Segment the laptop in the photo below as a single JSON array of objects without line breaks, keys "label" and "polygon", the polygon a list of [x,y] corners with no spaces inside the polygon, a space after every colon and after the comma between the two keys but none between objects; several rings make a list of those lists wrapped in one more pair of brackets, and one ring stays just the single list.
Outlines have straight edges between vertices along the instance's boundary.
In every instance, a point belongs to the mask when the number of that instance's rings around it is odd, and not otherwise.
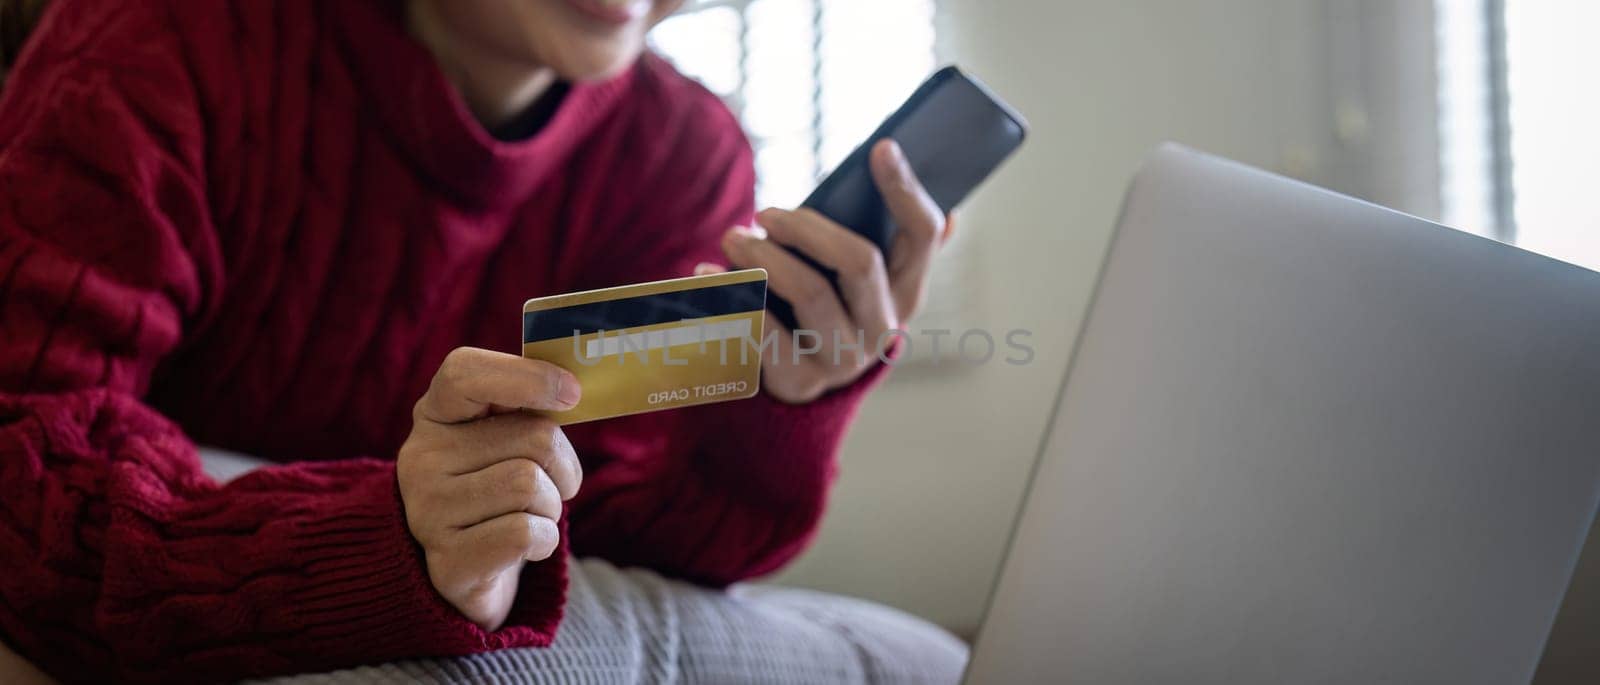
[{"label": "laptop", "polygon": [[1529,683],[1569,583],[1600,495],[1600,274],[1170,144],[1154,154],[1132,183],[966,675],[970,683],[1376,683]]}]

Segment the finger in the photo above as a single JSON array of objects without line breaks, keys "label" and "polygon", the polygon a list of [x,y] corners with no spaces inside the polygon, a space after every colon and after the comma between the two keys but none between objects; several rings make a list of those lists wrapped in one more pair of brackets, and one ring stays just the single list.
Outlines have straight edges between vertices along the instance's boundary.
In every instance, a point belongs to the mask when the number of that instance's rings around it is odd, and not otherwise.
[{"label": "finger", "polygon": [[468,421],[502,411],[518,409],[559,411],[574,407],[582,395],[578,380],[569,372],[551,363],[478,348],[460,347],[450,352],[441,364],[428,390],[415,406],[416,416],[433,422],[449,424]]},{"label": "finger", "polygon": [[773,338],[773,344],[762,353],[761,361],[763,369],[762,384],[770,395],[786,403],[797,404],[808,402],[820,396],[827,388],[826,375],[811,357],[800,357],[799,362],[795,363],[792,347],[793,343],[792,332],[769,312],[765,312],[764,332]]},{"label": "finger", "polygon": [[548,558],[555,550],[560,540],[560,532],[555,520],[519,511],[505,514],[462,530],[456,537],[453,551],[463,556],[465,564],[487,577],[526,561],[536,561]]},{"label": "finger", "polygon": [[562,512],[562,497],[551,477],[535,461],[519,458],[506,460],[475,472],[446,480],[441,492],[450,509],[445,514],[449,525],[459,528],[469,527],[507,513],[520,511],[551,519],[559,519]]},{"label": "finger", "polygon": [[[877,340],[885,331],[897,327],[896,315],[882,254],[870,241],[809,208],[791,212],[779,209],[767,209],[760,213],[759,219],[773,241],[796,248],[813,259],[837,272],[839,286],[851,318],[863,332],[862,338],[869,341]],[[852,361],[859,365],[865,354],[853,355]]]},{"label": "finger", "polygon": [[885,139],[872,148],[870,167],[875,181],[898,228],[896,232],[888,265],[889,277],[901,319],[909,318],[920,300],[929,266],[944,229],[944,214],[924,188],[897,143]]},{"label": "finger", "polygon": [[520,459],[531,460],[546,473],[557,487],[562,500],[569,499],[577,493],[582,481],[582,467],[573,447],[560,428],[550,418],[524,413],[494,415],[473,423],[453,427],[451,449],[446,451],[450,463],[443,465],[447,475],[463,475],[476,472],[507,460]]},{"label": "finger", "polygon": [[897,143],[890,138],[876,143],[871,152],[870,167],[875,182],[896,224],[915,245],[932,246],[941,237],[944,213],[923,186]]},{"label": "finger", "polygon": [[700,262],[695,267],[693,273],[697,276],[707,275],[726,272],[726,268],[720,265],[706,262]]},{"label": "finger", "polygon": [[724,236],[723,249],[734,264],[743,268],[761,267],[767,269],[769,289],[792,304],[801,329],[815,332],[821,343],[820,353],[831,358],[834,350],[832,331],[840,331],[843,343],[856,339],[856,328],[830,282],[820,273],[780,246],[764,238],[764,232],[740,227],[731,230]]}]

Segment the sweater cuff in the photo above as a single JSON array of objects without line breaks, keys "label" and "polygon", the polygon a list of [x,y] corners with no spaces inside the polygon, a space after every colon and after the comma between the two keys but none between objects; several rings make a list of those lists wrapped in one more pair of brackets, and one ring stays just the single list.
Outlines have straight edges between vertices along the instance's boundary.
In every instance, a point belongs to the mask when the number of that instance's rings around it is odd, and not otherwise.
[{"label": "sweater cuff", "polygon": [[293,547],[307,577],[302,587],[290,595],[292,619],[302,631],[296,640],[330,667],[429,656],[457,656],[510,647],[549,645],[560,621],[567,583],[565,521],[560,545],[548,560],[525,565],[520,579],[518,595],[504,627],[487,632],[465,618],[436,592],[428,578],[421,548],[414,541],[405,522],[392,464],[373,462],[382,468],[340,495],[340,504],[318,511],[316,517],[299,524]]}]

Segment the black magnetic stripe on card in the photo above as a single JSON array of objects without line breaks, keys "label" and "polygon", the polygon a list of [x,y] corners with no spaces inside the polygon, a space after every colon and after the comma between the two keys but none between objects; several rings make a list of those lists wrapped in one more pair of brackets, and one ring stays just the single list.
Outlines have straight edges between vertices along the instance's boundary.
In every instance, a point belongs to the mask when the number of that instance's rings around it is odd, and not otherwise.
[{"label": "black magnetic stripe on card", "polygon": [[620,298],[613,300],[524,313],[523,328],[523,343],[530,343],[578,335],[723,315],[760,310],[765,306],[766,280],[757,280],[660,294]]}]

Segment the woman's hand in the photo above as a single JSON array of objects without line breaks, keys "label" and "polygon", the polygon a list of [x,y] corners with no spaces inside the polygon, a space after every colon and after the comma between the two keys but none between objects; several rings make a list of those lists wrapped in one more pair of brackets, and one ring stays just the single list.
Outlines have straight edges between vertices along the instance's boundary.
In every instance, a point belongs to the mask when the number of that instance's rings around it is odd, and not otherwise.
[{"label": "woman's hand", "polygon": [[[920,308],[934,254],[949,236],[951,222],[924,189],[893,140],[883,140],[873,147],[869,161],[872,174],[897,227],[888,261],[870,241],[810,209],[788,210],[766,209],[756,217],[763,230],[737,227],[725,234],[722,247],[730,262],[737,268],[766,268],[771,291],[792,303],[800,328],[817,333],[803,341],[821,347],[815,353],[794,358],[795,336],[772,316],[766,317],[766,331],[778,333],[772,349],[763,354],[763,384],[772,396],[790,403],[807,402],[856,380],[877,360],[880,341],[887,345],[892,336],[885,335],[898,328]],[[838,273],[839,293],[825,277],[783,248],[788,245]],[[703,263],[695,271],[702,274],[718,271],[721,267]]]},{"label": "woman's hand", "polygon": [[554,421],[522,410],[569,410],[581,397],[578,382],[570,373],[552,364],[467,346],[452,351],[442,363],[425,395],[415,404],[413,430],[398,454],[397,476],[409,530],[424,549],[428,574],[435,589],[467,618],[488,631],[503,623],[513,603],[523,562],[547,559],[557,548],[562,502],[576,495],[582,478],[581,465],[571,445]]}]

